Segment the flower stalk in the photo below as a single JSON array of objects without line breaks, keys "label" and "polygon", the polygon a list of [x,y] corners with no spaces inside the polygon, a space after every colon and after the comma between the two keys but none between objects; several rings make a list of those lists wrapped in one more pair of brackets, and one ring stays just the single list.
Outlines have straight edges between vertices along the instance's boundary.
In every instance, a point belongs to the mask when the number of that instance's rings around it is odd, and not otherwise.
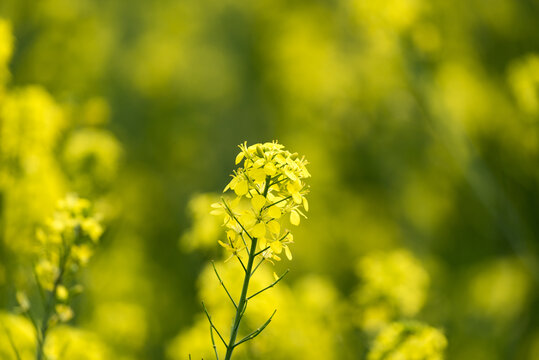
[{"label": "flower stalk", "polygon": [[[24,291],[17,291],[18,310],[29,319],[34,328],[36,340],[35,360],[46,360],[45,345],[50,329],[59,322],[68,322],[74,315],[71,306],[72,299],[81,292],[81,285],[76,282],[77,272],[86,265],[93,252],[93,248],[97,243],[103,232],[103,228],[92,212],[90,201],[70,195],[58,203],[57,211],[36,234],[37,242],[36,260],[32,270],[40,303],[32,304]],[[18,353],[15,347],[13,352]]]},{"label": "flower stalk", "polygon": [[290,224],[299,226],[300,216],[306,217],[301,208],[308,212],[308,204],[305,196],[308,192],[308,186],[303,183],[303,179],[311,177],[306,168],[307,161],[296,154],[285,150],[281,144],[274,142],[249,146],[245,143],[239,146],[241,151],[236,158],[236,164],[243,162],[243,166],[234,171],[231,182],[226,186],[224,191],[233,190],[236,195],[235,199],[228,203],[223,197],[220,203],[212,204],[212,215],[224,215],[224,225],[227,229],[226,234],[227,240],[218,243],[231,254],[229,258],[236,257],[244,270],[241,293],[237,302],[232,297],[213,263],[213,267],[220,284],[235,308],[235,313],[228,342],[224,340],[203,303],[203,307],[210,325],[210,335],[216,359],[219,359],[214,337],[214,330],[226,347],[225,360],[230,360],[236,347],[256,337],[267,327],[274,317],[276,311],[259,327],[238,341],[240,326],[250,300],[273,287],[287,275],[288,270],[269,285],[249,296],[249,285],[256,271],[266,260],[270,262],[282,260],[280,256],[283,251],[288,259],[293,259],[288,245],[293,244],[293,237],[290,231],[284,228],[285,215],[289,215]]},{"label": "flower stalk", "polygon": [[239,328],[240,323],[243,315],[246,310],[247,304],[247,294],[255,255],[257,242],[256,237],[252,241],[250,253],[242,288],[242,290],[240,298],[231,330],[230,339],[228,343],[225,360],[231,360],[233,349],[240,344],[235,344],[236,339]]}]

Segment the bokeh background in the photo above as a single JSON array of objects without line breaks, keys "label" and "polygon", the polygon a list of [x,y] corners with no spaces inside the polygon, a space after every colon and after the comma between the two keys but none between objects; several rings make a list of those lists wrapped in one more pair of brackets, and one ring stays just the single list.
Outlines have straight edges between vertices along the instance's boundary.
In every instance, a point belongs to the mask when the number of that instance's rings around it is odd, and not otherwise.
[{"label": "bokeh background", "polygon": [[[442,330],[448,341],[446,359],[539,359],[538,295],[539,177],[539,2],[535,0],[384,0],[310,1],[166,0],[147,1],[87,0],[1,0],[0,5],[0,308],[6,321],[17,321],[8,314],[15,304],[14,289],[26,286],[34,229],[50,215],[57,200],[72,191],[92,200],[105,218],[107,231],[83,280],[86,290],[75,306],[76,318],[56,336],[72,340],[71,359],[164,359],[211,358],[211,345],[200,302],[203,298],[217,315],[226,304],[207,262],[223,258],[216,241],[222,236],[218,220],[209,215],[209,206],[227,184],[239,143],[276,140],[310,160],[310,215],[295,232],[294,259],[277,264],[274,270],[291,269],[291,274],[256,307],[253,325],[277,308],[276,320],[239,357],[272,359],[365,359],[376,333],[393,320],[413,319]],[[0,333],[0,355],[11,360],[8,346]],[[235,269],[219,264],[233,283]]]}]

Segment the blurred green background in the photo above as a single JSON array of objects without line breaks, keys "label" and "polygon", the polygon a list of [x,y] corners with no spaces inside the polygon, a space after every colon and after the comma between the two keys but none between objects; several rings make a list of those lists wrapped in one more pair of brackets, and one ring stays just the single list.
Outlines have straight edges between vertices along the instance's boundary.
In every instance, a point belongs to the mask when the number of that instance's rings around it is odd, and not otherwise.
[{"label": "blurred green background", "polygon": [[310,216],[295,233],[294,259],[275,266],[292,270],[279,291],[299,325],[286,337],[288,323],[273,323],[247,358],[284,359],[363,359],[377,330],[392,320],[416,319],[443,330],[448,340],[447,359],[539,359],[538,287],[539,189],[539,1],[477,0],[460,1],[392,0],[307,1],[161,0],[152,1],[76,0],[1,0],[0,5],[0,225],[0,307],[6,311],[14,307],[14,288],[24,286],[34,228],[50,214],[57,199],[71,190],[91,199],[105,216],[107,232],[84,278],[86,291],[77,304],[74,325],[96,337],[112,359],[186,359],[190,351],[198,359],[197,347],[210,349],[208,326],[201,321],[201,299],[217,281],[206,272],[208,260],[221,258],[218,223],[208,215],[209,205],[229,181],[239,144],[276,140],[310,160]]}]

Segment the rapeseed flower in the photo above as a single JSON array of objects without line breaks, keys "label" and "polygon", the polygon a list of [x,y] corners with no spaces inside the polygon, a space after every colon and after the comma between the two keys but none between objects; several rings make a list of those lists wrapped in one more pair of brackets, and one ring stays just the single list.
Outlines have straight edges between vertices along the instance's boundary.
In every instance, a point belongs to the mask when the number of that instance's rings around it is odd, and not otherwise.
[{"label": "rapeseed flower", "polygon": [[[36,360],[44,359],[44,349],[49,329],[59,323],[69,322],[75,316],[71,304],[72,298],[80,293],[80,284],[77,284],[75,277],[81,267],[86,265],[93,252],[93,248],[103,233],[103,229],[97,216],[93,214],[90,202],[75,195],[68,195],[65,199],[59,200],[55,214],[48,219],[45,226],[36,231],[36,259],[34,269],[34,273],[42,304],[31,304],[24,292],[17,292],[17,301],[19,305],[19,311],[30,319],[35,329],[37,347],[36,352]],[[34,307],[39,307],[40,318],[33,317]]]},{"label": "rapeseed flower", "polygon": [[392,323],[383,329],[376,338],[367,358],[369,360],[382,360],[380,359],[395,360],[407,359],[414,360],[442,360],[444,351],[447,345],[447,340],[444,334],[439,330],[430,326],[414,321],[408,322],[398,322]]},{"label": "rapeseed flower", "polygon": [[232,175],[232,179],[224,189],[224,193],[231,189],[237,197],[230,202],[222,201],[218,203],[212,204],[214,215],[224,215],[224,224],[228,229],[227,234],[228,242],[218,241],[222,246],[234,255],[240,256],[240,251],[247,248],[248,240],[257,239],[258,249],[265,258],[269,258],[279,261],[279,254],[284,250],[288,258],[292,258],[291,252],[287,244],[293,243],[293,237],[289,230],[283,226],[283,221],[288,215],[290,224],[297,226],[308,210],[308,202],[305,196],[310,190],[303,180],[311,176],[306,167],[308,163],[304,157],[300,158],[297,153],[292,153],[284,149],[284,146],[276,142],[270,142],[248,146],[246,142],[239,146],[240,150],[236,157],[236,165],[243,163]]},{"label": "rapeseed flower", "polygon": [[[212,343],[216,358],[219,359],[217,347],[214,338],[215,331],[226,348],[225,360],[230,360],[234,349],[242,343],[252,340],[262,332],[271,321],[276,311],[260,326],[242,339],[236,340],[241,320],[251,299],[274,286],[286,275],[288,271],[279,277],[275,275],[275,281],[266,287],[248,296],[249,282],[261,264],[266,260],[281,260],[279,255],[284,251],[288,259],[293,259],[288,245],[293,242],[293,237],[284,220],[288,215],[291,224],[297,226],[300,222],[300,216],[306,217],[303,211],[308,211],[308,203],[305,197],[309,190],[304,180],[311,176],[306,168],[307,162],[304,157],[300,158],[297,153],[292,153],[284,149],[284,145],[273,142],[248,146],[246,142],[239,145],[240,151],[235,158],[236,165],[241,165],[233,172],[231,181],[225,187],[223,193],[232,190],[236,197],[230,201],[225,200],[212,204],[212,214],[224,217],[223,225],[227,228],[226,235],[227,241],[217,241],[227,252],[231,253],[230,258],[236,257],[244,270],[244,276],[241,294],[237,303],[228,290],[214,264],[213,269],[236,311],[228,343],[220,333],[204,305],[204,310],[209,321]],[[255,258],[259,258],[257,265],[253,266]],[[242,260],[246,257],[246,263]]]}]

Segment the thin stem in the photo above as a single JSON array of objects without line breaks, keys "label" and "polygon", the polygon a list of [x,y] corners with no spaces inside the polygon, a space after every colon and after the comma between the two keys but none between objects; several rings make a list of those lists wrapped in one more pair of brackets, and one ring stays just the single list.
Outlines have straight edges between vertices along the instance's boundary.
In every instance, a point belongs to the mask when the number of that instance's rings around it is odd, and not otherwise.
[{"label": "thin stem", "polygon": [[[245,232],[251,240],[251,246],[247,266],[245,269],[245,275],[241,293],[231,330],[230,339],[228,343],[225,360],[229,360],[231,359],[234,348],[241,343],[248,340],[242,339],[240,342],[236,344],[236,340],[241,320],[246,310],[248,301],[247,294],[250,280],[252,276],[253,265],[255,257],[257,243],[258,239],[253,237],[248,233],[229,208],[224,199],[223,201],[230,214]],[[271,176],[266,176],[265,187],[262,195],[267,198],[268,191],[271,184]],[[259,334],[267,325],[271,320],[271,316],[268,321],[254,333],[248,336],[252,339]]]},{"label": "thin stem", "polygon": [[[255,257],[261,254],[267,250],[270,249],[270,246],[267,246],[267,247],[261,250],[256,253],[255,252]],[[281,241],[285,239],[290,233],[289,231],[279,239],[275,241]]]},{"label": "thin stem", "polygon": [[241,318],[246,309],[247,301],[247,293],[252,270],[253,266],[254,258],[254,254],[256,250],[257,240],[258,239],[254,238],[251,244],[251,250],[247,266],[240,298],[236,312],[235,318],[232,326],[230,338],[229,343],[225,357],[225,360],[230,360],[231,358],[240,324]]},{"label": "thin stem", "polygon": [[259,195],[260,195],[260,192],[256,186],[251,180],[247,174],[245,173],[243,173],[248,183],[256,190]]},{"label": "thin stem", "polygon": [[292,198],[292,196],[288,196],[288,197],[282,199],[264,207],[263,209],[267,209],[284,201],[286,201]]},{"label": "thin stem", "polygon": [[265,188],[263,194],[264,197],[267,197],[268,192],[271,185],[271,176],[267,175],[269,176],[266,176],[265,184]]},{"label": "thin stem", "polygon": [[234,345],[235,348],[237,346],[244,342],[254,339],[257,336],[268,326],[271,321],[277,310],[274,310],[274,311],[268,320],[261,326],[256,330],[250,334],[245,337]]},{"label": "thin stem", "polygon": [[212,343],[213,348],[215,353],[216,359],[216,360],[220,360],[219,359],[218,353],[214,338],[213,333],[213,328],[210,324],[210,335]]},{"label": "thin stem", "polygon": [[257,256],[261,254],[267,250],[270,249],[270,246],[267,246],[267,247],[259,251],[254,255]]},{"label": "thin stem", "polygon": [[239,261],[245,273],[247,272],[247,270],[244,264],[239,255],[235,255],[235,256]]},{"label": "thin stem", "polygon": [[44,303],[46,302],[45,298],[46,299],[45,293],[42,286],[41,285],[36,271],[35,266],[32,266],[32,269],[37,288],[42,302]]},{"label": "thin stem", "polygon": [[204,303],[203,301],[202,303],[203,309],[207,317],[211,327],[215,330],[221,340],[227,349],[229,348],[229,346],[221,335],[220,333],[213,323]]},{"label": "thin stem", "polygon": [[38,343],[36,349],[36,360],[43,360],[44,356],[44,346],[49,328],[49,321],[53,313],[56,301],[57,291],[62,282],[66,267],[69,256],[71,251],[71,247],[66,245],[65,240],[64,242],[65,252],[62,254],[59,266],[59,273],[53,285],[53,287],[49,294],[40,328],[35,329],[39,332],[38,337]]},{"label": "thin stem", "polygon": [[243,233],[240,233],[240,237],[241,237],[243,244],[244,242],[245,249],[247,253],[248,257],[250,255],[247,244],[243,236]]},{"label": "thin stem", "polygon": [[289,270],[287,269],[283,275],[282,275],[276,280],[271,284],[265,288],[255,293],[247,298],[248,301],[257,295],[271,288],[277,284],[279,282],[288,274]]},{"label": "thin stem", "polygon": [[244,227],[239,221],[226,202],[224,198],[221,198],[224,204],[228,211],[229,215],[233,216],[232,217],[238,224],[251,240],[253,240],[253,238],[247,231]]},{"label": "thin stem", "polygon": [[211,261],[214,271],[221,285],[225,291],[231,301],[236,309],[237,309],[237,306],[234,300],[230,294],[229,292],[217,271],[214,261]]},{"label": "thin stem", "polygon": [[266,258],[262,257],[258,264],[255,267],[251,273],[251,276],[253,276],[257,269],[258,269],[265,259]]}]

